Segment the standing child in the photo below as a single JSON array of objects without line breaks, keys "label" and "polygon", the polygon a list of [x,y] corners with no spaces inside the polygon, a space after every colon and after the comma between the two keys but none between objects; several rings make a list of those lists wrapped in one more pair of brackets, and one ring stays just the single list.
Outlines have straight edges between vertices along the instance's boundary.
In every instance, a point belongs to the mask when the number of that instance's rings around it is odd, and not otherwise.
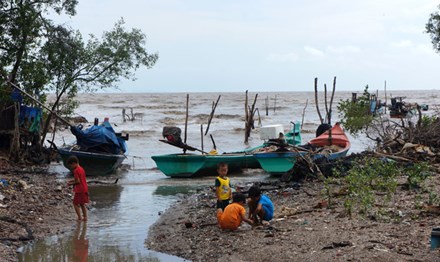
[{"label": "standing child", "polygon": [[223,211],[228,204],[232,196],[232,192],[230,186],[230,181],[228,177],[226,177],[226,176],[228,172],[228,164],[223,162],[222,162],[217,165],[217,170],[218,176],[215,181],[216,194],[217,200],[217,206],[215,207],[222,209]]},{"label": "standing child", "polygon": [[247,218],[246,217],[246,212],[244,206],[246,203],[246,198],[242,193],[236,192],[233,195],[233,202],[226,207],[224,211],[220,208],[217,209],[217,217],[218,225],[223,229],[228,229],[235,230],[241,225],[242,221],[244,221],[253,226],[253,221]]},{"label": "standing child", "polygon": [[269,197],[265,195],[261,195],[261,191],[258,185],[254,185],[248,190],[248,195],[250,199],[248,203],[249,207],[249,218],[254,220],[255,224],[262,224],[263,220],[265,221],[269,221],[273,218],[274,208],[273,204]]},{"label": "standing child", "polygon": [[[70,180],[67,184],[68,186],[73,185],[73,190],[74,194],[73,203],[75,211],[77,215],[77,219],[80,220],[87,221],[87,209],[85,204],[89,203],[88,186],[86,179],[86,175],[84,170],[79,164],[79,159],[75,156],[70,156],[67,160],[67,164],[73,173],[74,179]],[[81,210],[82,212],[82,218],[81,215]]]}]

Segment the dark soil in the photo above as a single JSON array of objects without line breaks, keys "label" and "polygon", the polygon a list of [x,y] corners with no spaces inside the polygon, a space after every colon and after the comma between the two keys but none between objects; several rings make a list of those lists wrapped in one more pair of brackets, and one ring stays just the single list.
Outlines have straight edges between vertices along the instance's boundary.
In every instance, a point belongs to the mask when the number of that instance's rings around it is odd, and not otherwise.
[{"label": "dark soil", "polygon": [[72,205],[71,198],[72,189],[67,187],[56,179],[56,174],[47,172],[46,168],[36,167],[11,167],[6,160],[0,158],[0,255],[1,261],[17,261],[17,249],[33,240],[70,231],[72,223],[76,218]]},{"label": "dark soil", "polygon": [[[275,207],[275,217],[268,225],[253,227],[244,223],[237,231],[223,231],[216,226],[214,193],[207,188],[203,193],[184,197],[164,213],[159,220],[150,230],[146,244],[150,249],[178,256],[194,261],[440,261],[440,249],[430,250],[430,240],[432,228],[440,226],[440,209],[436,206],[426,206],[429,192],[410,191],[401,184],[389,205],[380,207],[381,212],[362,216],[355,212],[350,219],[343,205],[343,191],[339,191],[335,188],[333,201],[331,208],[323,194],[323,184],[315,179],[301,183],[278,183],[263,186],[264,192],[273,200]],[[439,175],[428,178],[429,189],[440,195]]]}]

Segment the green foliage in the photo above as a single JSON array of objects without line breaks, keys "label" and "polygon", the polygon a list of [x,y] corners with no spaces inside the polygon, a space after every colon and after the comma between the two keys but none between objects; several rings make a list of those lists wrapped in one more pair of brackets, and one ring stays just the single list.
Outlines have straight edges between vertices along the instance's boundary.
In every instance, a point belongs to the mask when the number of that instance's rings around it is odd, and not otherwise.
[{"label": "green foliage", "polygon": [[434,123],[438,121],[438,116],[436,115],[431,116],[424,114],[421,119],[421,127],[429,127],[433,125]]},{"label": "green foliage", "polygon": [[423,187],[423,183],[428,177],[431,173],[430,171],[429,164],[425,162],[421,162],[423,163],[416,163],[406,168],[405,171],[406,175],[408,176],[407,181],[410,189],[417,189]]},{"label": "green foliage", "polygon": [[[158,54],[150,54],[145,50],[146,36],[138,29],[126,29],[123,18],[116,22],[113,29],[105,32],[100,39],[92,35],[86,43],[79,32],[65,26],[56,24],[49,18],[49,14],[66,14],[72,16],[76,13],[75,9],[78,0],[24,0],[22,1],[8,1],[0,4],[0,76],[4,80],[0,82],[0,107],[10,103],[9,94],[12,90],[11,85],[3,83],[10,82],[23,88],[30,94],[44,102],[46,92],[55,92],[56,98],[51,109],[63,115],[71,113],[78,104],[74,99],[79,91],[96,91],[100,89],[114,87],[123,78],[134,80],[134,71],[143,66],[150,68],[155,64],[158,58]],[[50,119],[47,117],[43,133],[43,141]]]},{"label": "green foliage", "polygon": [[440,199],[438,195],[434,192],[430,191],[429,194],[428,203],[426,204],[431,205],[438,205],[440,201]]},{"label": "green foliage", "polygon": [[348,188],[348,196],[344,202],[344,206],[348,214],[351,216],[354,209],[358,210],[362,214],[366,214],[373,208],[376,203],[376,197],[375,192],[379,191],[386,194],[382,202],[387,203],[395,193],[397,186],[396,176],[400,173],[393,162],[382,161],[374,158],[366,158],[354,165],[352,169],[350,169],[345,177],[345,182]]},{"label": "green foliage", "polygon": [[350,99],[340,101],[337,106],[341,123],[348,132],[355,136],[359,134],[363,130],[367,128],[372,122],[374,118],[372,114],[370,114],[370,94],[368,91],[368,86],[366,86],[362,96],[358,97],[356,102],[352,102]]},{"label": "green foliage", "polygon": [[431,14],[429,19],[428,22],[425,27],[426,31],[430,36],[433,47],[435,51],[440,52],[440,15],[438,11]]}]

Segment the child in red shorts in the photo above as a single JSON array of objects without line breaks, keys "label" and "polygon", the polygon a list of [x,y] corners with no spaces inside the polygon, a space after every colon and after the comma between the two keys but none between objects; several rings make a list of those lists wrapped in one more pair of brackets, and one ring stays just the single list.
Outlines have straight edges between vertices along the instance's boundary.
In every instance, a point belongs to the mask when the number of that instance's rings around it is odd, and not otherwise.
[{"label": "child in red shorts", "polygon": [[[73,173],[74,179],[70,180],[67,184],[68,186],[73,185],[73,190],[74,194],[73,203],[75,211],[77,215],[77,219],[80,220],[87,221],[87,209],[85,204],[89,203],[88,186],[86,179],[86,175],[84,170],[79,164],[79,159],[75,156],[70,156],[66,162],[70,169]],[[82,212],[82,218],[81,215],[81,210]]]}]

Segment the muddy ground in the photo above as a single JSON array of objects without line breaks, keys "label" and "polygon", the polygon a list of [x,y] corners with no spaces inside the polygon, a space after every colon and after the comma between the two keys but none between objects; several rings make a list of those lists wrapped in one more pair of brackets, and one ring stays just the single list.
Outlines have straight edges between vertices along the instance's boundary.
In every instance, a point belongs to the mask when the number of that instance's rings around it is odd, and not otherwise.
[{"label": "muddy ground", "polygon": [[[430,192],[407,190],[404,182],[406,178],[402,177],[395,195],[388,206],[381,207],[382,213],[369,214],[362,216],[356,213],[349,217],[343,204],[343,193],[338,197],[340,190],[335,187],[333,202],[330,208],[323,192],[324,185],[316,180],[284,183],[278,182],[263,186],[264,191],[275,203],[275,217],[269,225],[254,227],[244,224],[236,231],[223,231],[216,226],[214,193],[208,188],[201,193],[184,197],[164,213],[159,220],[150,230],[146,244],[150,249],[178,256],[193,261],[440,261],[440,249],[430,250],[430,240],[432,228],[440,226],[440,217],[438,206],[426,206]],[[430,190],[440,195],[440,176],[436,175],[427,180]]]},{"label": "muddy ground", "polygon": [[48,236],[59,234],[72,230],[72,226],[76,218],[72,205],[72,189],[67,187],[66,184],[58,181],[55,173],[50,173],[43,167],[11,167],[6,160],[0,160],[0,261],[17,261],[17,249],[35,239],[41,239]]}]

